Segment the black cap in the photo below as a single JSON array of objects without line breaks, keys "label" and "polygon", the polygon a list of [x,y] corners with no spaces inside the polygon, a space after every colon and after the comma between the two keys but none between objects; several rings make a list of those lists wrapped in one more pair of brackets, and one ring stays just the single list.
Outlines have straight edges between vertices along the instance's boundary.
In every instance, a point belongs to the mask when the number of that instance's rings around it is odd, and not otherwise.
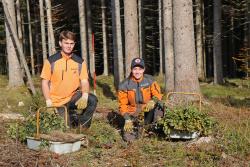
[{"label": "black cap", "polygon": [[144,69],[145,68],[145,64],[143,59],[139,58],[134,58],[131,63],[131,69],[133,69],[135,67],[140,67]]}]

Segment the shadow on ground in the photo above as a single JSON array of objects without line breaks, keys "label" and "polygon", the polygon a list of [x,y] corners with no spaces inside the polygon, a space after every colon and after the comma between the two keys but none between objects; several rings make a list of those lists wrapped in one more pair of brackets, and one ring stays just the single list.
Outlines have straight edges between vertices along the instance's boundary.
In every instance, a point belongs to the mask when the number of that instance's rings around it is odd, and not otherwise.
[{"label": "shadow on ground", "polygon": [[103,83],[97,82],[97,84],[101,89],[102,87],[103,93],[104,96],[113,100],[117,99],[116,98],[114,94],[111,89],[110,85],[106,84],[108,83]]}]

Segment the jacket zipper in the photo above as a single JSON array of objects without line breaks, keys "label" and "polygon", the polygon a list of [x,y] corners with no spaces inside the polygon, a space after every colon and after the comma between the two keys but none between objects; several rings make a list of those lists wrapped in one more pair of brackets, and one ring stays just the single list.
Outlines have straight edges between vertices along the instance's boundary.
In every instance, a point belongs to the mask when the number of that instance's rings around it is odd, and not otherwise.
[{"label": "jacket zipper", "polygon": [[62,79],[63,81],[64,70],[62,70]]},{"label": "jacket zipper", "polygon": [[67,61],[69,60],[66,60],[66,73],[67,71]]},{"label": "jacket zipper", "polygon": [[136,92],[137,96],[137,102],[141,104],[143,99],[142,98],[141,90],[140,89],[140,85],[138,81],[137,86],[137,94]]},{"label": "jacket zipper", "polygon": [[[64,70],[62,70],[62,81],[64,77]],[[66,60],[66,63],[65,72],[67,72],[67,61],[69,60]]]}]

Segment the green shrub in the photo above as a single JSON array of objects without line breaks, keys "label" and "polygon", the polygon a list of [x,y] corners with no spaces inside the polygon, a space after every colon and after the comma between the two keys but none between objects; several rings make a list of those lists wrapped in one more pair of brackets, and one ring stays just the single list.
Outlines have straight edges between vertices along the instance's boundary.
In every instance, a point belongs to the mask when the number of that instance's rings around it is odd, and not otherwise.
[{"label": "green shrub", "polygon": [[215,121],[209,117],[206,113],[201,112],[194,106],[188,106],[184,107],[182,106],[178,106],[172,109],[168,108],[166,108],[164,117],[158,123],[159,126],[163,128],[165,134],[169,136],[171,129],[173,129],[183,131],[194,132],[198,132],[202,135],[206,135],[211,134],[212,130],[215,125]]},{"label": "green shrub", "polygon": [[99,148],[106,147],[112,147],[116,142],[120,141],[120,137],[119,133],[117,133],[116,129],[115,129],[108,124],[103,122],[103,121],[98,120],[94,120],[91,126],[91,134],[89,134],[89,138],[91,143],[94,143],[95,147]]},{"label": "green shrub", "polygon": [[[10,137],[14,139],[18,139],[19,141],[24,142],[25,141],[27,136],[33,136],[36,132],[36,116],[34,115],[30,116],[23,122],[21,123],[15,123],[10,125],[7,132]],[[54,114],[50,114],[45,112],[41,112],[43,113],[40,113],[40,133],[42,133],[46,134],[52,131],[53,130],[64,130],[66,129],[65,125],[64,120],[63,118]]]}]

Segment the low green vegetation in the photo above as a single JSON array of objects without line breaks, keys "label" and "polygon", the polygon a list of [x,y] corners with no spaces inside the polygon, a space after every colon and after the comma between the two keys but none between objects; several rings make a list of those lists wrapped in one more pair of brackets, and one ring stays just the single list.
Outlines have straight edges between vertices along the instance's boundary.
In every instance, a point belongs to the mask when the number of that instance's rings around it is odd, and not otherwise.
[{"label": "low green vegetation", "polygon": [[171,130],[175,130],[189,132],[196,132],[203,136],[204,135],[206,136],[211,134],[213,129],[215,128],[215,124],[214,120],[209,117],[206,113],[202,112],[196,107],[192,105],[189,105],[184,107],[182,106],[177,106],[173,108],[166,107],[164,117],[158,122],[159,126],[163,127],[164,133],[168,136],[171,132]]},{"label": "low green vegetation", "polygon": [[[26,137],[35,137],[34,135],[36,134],[37,126],[36,127],[37,124],[36,115],[33,114],[29,116],[22,122],[11,124],[7,132],[10,137],[14,139],[18,139],[19,141],[24,142],[26,141]],[[39,118],[40,125],[39,130],[40,128],[40,133],[44,134],[48,134],[50,132],[54,130],[58,130],[65,131],[66,129],[65,125],[64,120],[63,118],[55,114],[51,114],[46,112],[41,112],[40,115],[40,120]]]},{"label": "low green vegetation", "polygon": [[[117,93],[115,89],[114,84],[113,85],[114,80],[112,76],[98,76],[96,80],[96,94],[98,98],[98,105],[101,106],[105,106],[113,109],[117,109],[118,108],[117,97]],[[93,89],[93,83],[92,85],[92,91]]]},{"label": "low green vegetation", "polygon": [[225,85],[218,85],[206,84],[202,84],[201,89],[202,93],[204,96],[204,97],[209,99],[210,100],[219,102],[227,106],[231,106],[239,108],[244,107],[250,108],[250,80],[245,80],[235,79],[231,79],[233,80],[228,80]]},{"label": "low green vegetation", "polygon": [[[94,117],[91,128],[83,133],[87,135],[89,140],[89,147],[82,147],[80,151],[64,155],[70,159],[68,166],[76,167],[89,166],[206,166],[249,166],[250,146],[250,124],[249,117],[250,119],[249,102],[250,88],[246,86],[248,82],[244,81],[243,86],[238,86],[242,83],[241,80],[229,80],[230,84],[219,86],[201,83],[201,88],[204,99],[202,108],[202,112],[206,114],[209,124],[205,125],[209,127],[205,133],[213,140],[207,143],[206,142],[198,144],[195,140],[174,140],[160,136],[155,135],[151,136],[144,136],[130,144],[123,141],[120,135],[120,130],[110,125],[105,114],[101,118]],[[0,75],[0,87],[1,91],[0,100],[1,113],[17,112],[22,114],[26,117],[34,113],[40,106],[44,106],[44,101],[40,92],[36,97],[31,97],[28,90],[24,88],[10,89],[7,88],[7,78]],[[96,93],[98,97],[98,107],[114,110],[118,108],[115,89],[113,85],[113,78],[109,76],[98,76]],[[13,138],[17,137],[24,140],[25,137],[23,131],[27,128],[20,128],[20,123],[15,122],[9,130],[10,134]],[[174,115],[182,113],[176,109],[176,112],[172,112],[173,116],[185,118],[187,113],[192,115],[195,109],[187,110],[182,116]],[[156,77],[163,89],[164,84],[162,77]],[[38,90],[40,90],[39,85],[40,80],[36,78],[36,85]],[[213,121],[210,122],[210,117],[217,122],[216,127],[213,127]],[[24,106],[18,106],[18,101],[24,101]],[[200,117],[194,112],[194,117]],[[172,111],[165,111],[170,113]]]}]

